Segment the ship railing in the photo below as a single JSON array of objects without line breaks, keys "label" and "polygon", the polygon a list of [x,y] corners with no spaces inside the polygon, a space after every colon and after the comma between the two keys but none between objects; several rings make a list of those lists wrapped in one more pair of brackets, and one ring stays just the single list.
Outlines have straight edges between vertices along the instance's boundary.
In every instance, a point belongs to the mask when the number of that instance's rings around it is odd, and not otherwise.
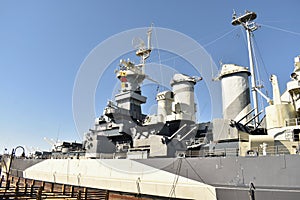
[{"label": "ship railing", "polygon": [[[279,145],[275,146],[269,146],[264,150],[263,148],[259,147],[254,147],[247,151],[245,155],[246,156],[271,156],[293,154],[298,154],[300,153],[296,151],[296,149],[291,147],[289,148],[283,145]],[[188,157],[221,157],[236,156],[240,156],[240,150],[237,148],[221,148],[223,149],[208,150],[210,149],[196,150],[187,150],[185,156]]]},{"label": "ship railing", "polygon": [[185,140],[185,142],[187,146],[197,145],[204,144],[204,138],[202,137],[203,138],[199,138],[192,140]]},{"label": "ship railing", "polygon": [[[293,148],[287,148],[286,146],[282,145],[279,145],[275,146],[268,146],[265,151],[263,148],[259,147],[254,147],[250,150],[256,154],[258,156],[262,156],[269,155],[267,156],[277,155],[290,154],[294,151],[297,151]],[[294,152],[295,153],[297,152]]]},{"label": "ship railing", "polygon": [[116,159],[123,159],[127,158],[127,152],[117,152],[113,154],[113,158]]},{"label": "ship railing", "polygon": [[215,150],[214,151],[216,155],[225,156],[238,156],[239,154],[239,149],[237,148],[225,148],[221,149],[217,149]]},{"label": "ship railing", "polygon": [[286,119],[285,121],[285,125],[288,126],[296,126],[300,125],[300,118],[293,118],[289,119]]},{"label": "ship railing", "polygon": [[114,153],[100,153],[98,157],[100,159],[123,159],[127,157],[127,153],[125,152],[118,152]]},{"label": "ship railing", "polygon": [[188,150],[186,153],[186,157],[217,157],[234,156],[238,156],[239,154],[239,149],[237,148],[224,148],[220,149],[216,149],[212,151],[207,149],[201,150]]}]

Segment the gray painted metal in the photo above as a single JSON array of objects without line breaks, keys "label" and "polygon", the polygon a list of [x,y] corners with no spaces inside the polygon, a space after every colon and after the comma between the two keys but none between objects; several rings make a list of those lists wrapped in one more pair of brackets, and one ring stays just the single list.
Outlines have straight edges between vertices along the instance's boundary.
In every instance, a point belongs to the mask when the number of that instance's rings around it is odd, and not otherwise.
[{"label": "gray painted metal", "polygon": [[[224,157],[174,158],[139,160],[137,161],[175,174],[179,163],[181,164],[179,175],[205,183],[217,187],[217,197],[222,200],[237,199],[248,199],[249,186],[252,182],[256,188],[255,191],[256,199],[271,199],[284,199],[290,200],[299,199],[300,195],[300,174],[298,173],[298,169],[300,161],[300,157],[296,155],[282,155],[278,156],[245,157]],[[178,161],[182,158],[182,162]]]},{"label": "gray painted metal", "polygon": [[[178,175],[204,183],[216,187],[217,195],[217,199],[225,200],[230,199],[249,199],[249,187],[252,182],[256,189],[254,190],[256,199],[285,199],[290,200],[299,199],[300,193],[300,175],[298,172],[298,163],[300,163],[300,157],[295,155],[280,155],[278,156],[243,157],[207,157],[185,158],[163,158],[143,159],[135,160],[135,161],[155,168],[161,170],[173,173],[174,177]],[[22,177],[22,171],[35,164],[44,161],[41,159],[14,159],[11,170],[13,175]]]}]

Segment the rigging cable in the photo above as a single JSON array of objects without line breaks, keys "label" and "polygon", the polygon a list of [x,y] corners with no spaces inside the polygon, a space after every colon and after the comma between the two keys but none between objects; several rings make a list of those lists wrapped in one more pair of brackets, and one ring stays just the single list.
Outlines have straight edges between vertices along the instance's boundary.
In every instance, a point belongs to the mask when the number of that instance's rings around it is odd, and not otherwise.
[{"label": "rigging cable", "polygon": [[[255,37],[253,37],[253,41],[255,46],[255,48],[257,51],[259,60],[261,61],[263,67],[263,71],[266,75],[267,76],[267,80],[269,80],[268,79],[271,75],[268,71],[266,67],[265,63],[262,57],[258,44]],[[269,81],[267,81],[268,83],[268,88],[266,88],[267,87],[264,87],[266,94],[267,98],[269,95],[268,96],[268,92],[269,94],[268,89],[269,88],[272,88],[271,82]],[[255,56],[257,56],[256,53]],[[258,68],[257,69],[258,71]],[[264,83],[265,85],[265,82]]]},{"label": "rigging cable", "polygon": [[182,164],[182,159],[184,158],[179,158],[179,159],[175,175],[172,186],[171,190],[169,194],[169,197],[172,198],[174,194],[175,199],[176,197],[175,191],[176,187],[176,186],[178,182],[180,172]]},{"label": "rigging cable", "polygon": [[[155,38],[157,49],[158,57],[160,72],[160,78],[162,81],[163,77],[162,68],[162,64],[160,52],[158,41],[157,32],[156,33],[156,28],[154,27],[153,29],[155,34]],[[159,82],[158,84],[158,93],[160,88],[159,86]]]},{"label": "rigging cable", "polygon": [[[202,177],[197,172],[194,168],[192,164],[188,161],[189,160],[185,158],[185,160],[192,170],[201,181],[202,183],[206,184],[206,183]],[[211,193],[214,198],[216,198],[216,194],[212,191],[210,187],[207,187],[207,190]]]},{"label": "rigging cable", "polygon": [[241,26],[240,29],[241,33],[242,31],[243,40],[244,38],[244,43],[243,43],[245,47],[245,49],[248,49],[247,44],[246,33],[245,35],[244,30]]},{"label": "rigging cable", "polygon": [[300,36],[300,33],[292,31],[285,29],[284,29],[277,27],[272,26],[264,24],[259,24],[262,26],[272,29],[285,32],[288,33]]},{"label": "rigging cable", "polygon": [[254,44],[257,50],[259,57],[260,61],[261,60],[263,67],[264,72],[268,78],[269,77],[270,77],[271,74],[269,73],[266,67],[265,63],[261,54],[261,52],[255,37],[253,37]]},{"label": "rigging cable", "polygon": [[237,27],[227,32],[221,36],[212,41],[208,43],[203,45],[203,47],[206,47],[213,44],[214,43],[228,35],[237,29]]},{"label": "rigging cable", "polygon": [[[256,52],[254,49],[254,47],[253,43],[251,43],[252,45],[251,47],[252,49],[255,66],[256,76],[257,74],[256,78],[256,82],[257,88],[255,89],[260,90],[263,86],[261,78],[260,73],[260,72],[258,68],[258,61],[257,57]],[[259,99],[260,109],[265,107],[264,106],[263,99],[261,95],[259,95]],[[254,37],[254,34],[253,33],[251,39],[255,38]]]},{"label": "rigging cable", "polygon": [[[195,52],[213,44],[219,40],[223,38],[231,33],[237,29],[239,28],[237,27],[235,28],[234,28],[227,32],[221,36],[215,39],[214,40],[203,45],[201,45],[201,47],[193,49],[184,53],[180,54],[167,58],[163,60],[160,60],[160,62],[164,62],[169,61],[174,59],[179,58],[184,56]],[[159,60],[160,58],[160,53],[159,55]],[[156,37],[157,39],[157,36]]]}]

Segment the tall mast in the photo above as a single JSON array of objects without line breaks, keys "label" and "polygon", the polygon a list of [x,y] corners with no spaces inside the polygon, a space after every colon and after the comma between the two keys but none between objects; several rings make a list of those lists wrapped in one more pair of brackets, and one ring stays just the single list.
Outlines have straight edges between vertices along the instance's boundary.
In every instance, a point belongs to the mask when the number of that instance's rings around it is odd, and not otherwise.
[{"label": "tall mast", "polygon": [[246,11],[244,15],[237,17],[235,11],[233,14],[233,19],[231,23],[235,26],[238,25],[242,25],[246,31],[247,35],[248,51],[249,57],[249,61],[251,76],[251,88],[253,101],[254,113],[256,117],[254,118],[255,126],[258,124],[259,120],[258,104],[257,95],[257,90],[255,74],[253,59],[253,54],[252,49],[253,51],[252,44],[252,32],[254,32],[259,27],[253,22],[252,21],[257,17],[256,13],[248,11]]},{"label": "tall mast", "polygon": [[137,48],[136,55],[140,57],[141,57],[141,63],[142,67],[144,67],[146,59],[149,57],[152,50],[151,45],[152,28],[152,24],[151,26],[147,32],[147,48],[145,45],[143,41],[144,40],[139,39],[140,41],[138,42],[140,42],[137,46],[138,50]]}]

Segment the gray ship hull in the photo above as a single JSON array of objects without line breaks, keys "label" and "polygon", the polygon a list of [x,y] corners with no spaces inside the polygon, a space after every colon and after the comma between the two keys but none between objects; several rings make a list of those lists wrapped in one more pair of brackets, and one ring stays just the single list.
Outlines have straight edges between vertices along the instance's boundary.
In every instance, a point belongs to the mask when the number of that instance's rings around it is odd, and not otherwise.
[{"label": "gray ship hull", "polygon": [[15,159],[12,164],[11,171],[12,175],[28,178],[53,182],[84,186],[136,194],[140,193],[148,195],[192,199],[214,199],[229,200],[251,199],[249,195],[250,187],[250,182],[256,188],[252,190],[253,195],[252,199],[274,200],[275,199],[288,199],[290,200],[299,199],[300,195],[300,176],[298,172],[298,166],[300,162],[300,157],[295,155],[281,155],[277,156],[243,157],[208,157],[186,158],[161,158],[130,160],[128,159],[46,159],[48,160]]},{"label": "gray ship hull", "polygon": [[[163,169],[176,174],[176,170],[181,164],[180,171],[180,175],[194,180],[214,186],[216,190],[217,199],[249,199],[250,182],[255,186],[254,195],[255,193],[255,199],[300,199],[300,179],[298,171],[300,160],[299,156],[295,155],[279,155],[277,156],[245,157],[228,157],[198,158],[184,158],[181,162],[178,158],[175,163],[163,168]],[[165,159],[160,161],[154,162],[150,160],[138,160],[147,165],[153,166],[157,168],[162,165],[168,163]]]}]

